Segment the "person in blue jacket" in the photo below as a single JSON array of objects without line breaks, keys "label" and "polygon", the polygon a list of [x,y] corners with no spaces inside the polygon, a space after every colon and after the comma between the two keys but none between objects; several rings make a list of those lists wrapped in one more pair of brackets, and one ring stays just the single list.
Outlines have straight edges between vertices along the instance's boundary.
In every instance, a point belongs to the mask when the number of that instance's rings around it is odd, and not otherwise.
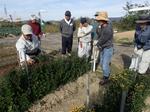
[{"label": "person in blue jacket", "polygon": [[136,21],[137,25],[136,29],[134,42],[135,44],[134,54],[132,58],[131,64],[129,68],[131,70],[136,71],[140,74],[145,74],[148,69],[150,65],[150,23],[149,25],[150,21],[150,17],[145,15],[143,15],[138,18],[140,19]]}]

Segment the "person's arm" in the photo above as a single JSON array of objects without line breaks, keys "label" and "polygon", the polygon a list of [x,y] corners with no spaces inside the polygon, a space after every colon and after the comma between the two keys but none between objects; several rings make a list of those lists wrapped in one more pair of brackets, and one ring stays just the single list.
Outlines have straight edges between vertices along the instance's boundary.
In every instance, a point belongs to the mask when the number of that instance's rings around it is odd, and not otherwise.
[{"label": "person's arm", "polygon": [[83,32],[82,28],[79,28],[77,37],[80,38],[81,38],[90,34],[91,34],[92,30],[92,27],[90,30],[84,31]]},{"label": "person's arm", "polygon": [[17,50],[19,58],[18,56],[19,60],[20,58],[20,63],[22,63],[26,61],[27,61],[28,64],[33,64],[35,61],[31,58],[30,57],[30,56],[26,54],[26,50],[24,45],[23,44],[23,43],[18,42],[16,45]]},{"label": "person's arm", "polygon": [[139,38],[141,43],[145,44],[149,39],[150,35],[150,28],[148,29],[147,30],[142,32],[141,34],[140,32]]},{"label": "person's arm", "polygon": [[73,23],[73,31],[77,30],[76,29],[76,25],[74,21]]},{"label": "person's arm", "polygon": [[84,36],[84,30],[83,32],[82,28],[78,28],[77,37],[80,38]]},{"label": "person's arm", "polygon": [[31,58],[30,59],[29,55],[26,54],[24,49],[20,49],[18,50],[20,62],[29,61]]},{"label": "person's arm", "polygon": [[59,30],[61,34],[62,32],[62,22],[61,20],[59,27]]}]

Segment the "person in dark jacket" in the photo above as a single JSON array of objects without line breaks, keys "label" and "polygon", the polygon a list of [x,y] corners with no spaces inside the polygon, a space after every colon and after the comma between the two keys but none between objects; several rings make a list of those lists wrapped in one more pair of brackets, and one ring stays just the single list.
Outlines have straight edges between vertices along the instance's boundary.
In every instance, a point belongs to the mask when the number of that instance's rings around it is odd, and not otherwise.
[{"label": "person in dark jacket", "polygon": [[149,24],[150,20],[149,16],[143,15],[141,16],[140,16],[138,21],[136,21],[136,22],[138,26],[136,29],[135,36],[135,42],[134,40],[135,45],[134,54],[132,58],[131,64],[129,68],[129,69],[134,71],[138,71],[139,74],[145,74],[148,69],[150,66],[150,26]]},{"label": "person in dark jacket", "polygon": [[103,78],[100,82],[101,86],[102,85],[106,84],[109,80],[110,74],[110,66],[111,60],[113,53],[113,29],[111,24],[109,24],[109,22],[107,21],[109,21],[108,17],[107,12],[99,12],[99,14],[96,18],[97,22],[98,20],[99,25],[97,29],[98,40],[97,44],[96,44],[98,48],[100,51],[100,64],[102,68],[103,74]]},{"label": "person in dark jacket", "polygon": [[70,11],[66,11],[65,13],[65,17],[60,23],[60,31],[62,38],[62,55],[63,57],[66,53],[67,52],[70,57],[71,55],[73,41],[73,34],[76,29],[75,23],[73,19],[71,17],[71,12]]}]

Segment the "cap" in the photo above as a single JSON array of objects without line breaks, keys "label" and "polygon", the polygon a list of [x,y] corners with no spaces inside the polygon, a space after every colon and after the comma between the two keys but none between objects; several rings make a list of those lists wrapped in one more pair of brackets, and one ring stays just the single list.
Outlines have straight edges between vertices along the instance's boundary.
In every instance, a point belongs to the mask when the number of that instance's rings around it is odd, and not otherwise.
[{"label": "cap", "polygon": [[87,22],[87,19],[85,18],[81,18],[80,21],[81,24],[83,24]]},{"label": "cap", "polygon": [[30,25],[26,24],[22,26],[21,30],[24,35],[32,34],[32,29]]},{"label": "cap", "polygon": [[70,11],[66,11],[65,14],[65,16],[71,17],[71,12]]},{"label": "cap", "polygon": [[96,12],[94,16],[98,16],[99,14],[99,12]]}]

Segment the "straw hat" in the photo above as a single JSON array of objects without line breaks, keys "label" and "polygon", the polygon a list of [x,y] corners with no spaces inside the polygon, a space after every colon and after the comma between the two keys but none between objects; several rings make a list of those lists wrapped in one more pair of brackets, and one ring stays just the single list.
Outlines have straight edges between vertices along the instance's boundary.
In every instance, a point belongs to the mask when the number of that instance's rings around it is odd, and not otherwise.
[{"label": "straw hat", "polygon": [[99,12],[98,15],[97,17],[96,15],[96,20],[98,20],[109,21],[107,12],[105,11],[101,11],[103,12]]}]

